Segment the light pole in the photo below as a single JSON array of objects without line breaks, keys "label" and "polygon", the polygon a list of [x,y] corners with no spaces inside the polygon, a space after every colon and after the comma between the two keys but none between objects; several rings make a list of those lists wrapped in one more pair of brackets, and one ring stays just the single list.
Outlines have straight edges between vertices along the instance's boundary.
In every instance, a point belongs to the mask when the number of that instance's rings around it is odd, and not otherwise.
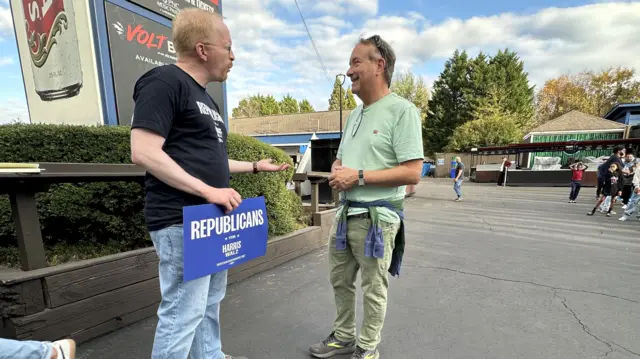
[{"label": "light pole", "polygon": [[[346,75],[342,74],[338,74],[336,77],[336,81],[339,83],[340,87],[340,92],[339,113],[339,120],[340,140],[342,137],[343,132],[342,113],[342,108],[343,96],[342,92],[343,88],[342,86],[344,83],[346,79]],[[342,81],[340,82],[339,78],[342,78]]]}]

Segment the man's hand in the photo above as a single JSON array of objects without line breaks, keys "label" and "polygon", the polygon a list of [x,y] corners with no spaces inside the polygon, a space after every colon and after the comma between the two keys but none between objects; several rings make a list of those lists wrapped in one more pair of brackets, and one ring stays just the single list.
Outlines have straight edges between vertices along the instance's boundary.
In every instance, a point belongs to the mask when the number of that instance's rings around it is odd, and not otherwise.
[{"label": "man's hand", "polygon": [[634,191],[636,194],[640,194],[640,187],[636,187],[634,190]]},{"label": "man's hand", "polygon": [[237,193],[234,189],[230,188],[218,188],[210,187],[201,195],[210,203],[217,204],[225,208],[225,214],[227,214],[234,210],[242,203],[242,199],[239,193]]},{"label": "man's hand", "polygon": [[358,172],[357,170],[341,166],[335,166],[332,173],[329,177],[329,186],[339,191],[346,191],[350,189],[358,183]]},{"label": "man's hand", "polygon": [[285,163],[279,165],[273,164],[273,160],[271,159],[263,159],[257,163],[258,171],[261,172],[273,172],[284,171],[288,169],[290,167],[289,164]]}]

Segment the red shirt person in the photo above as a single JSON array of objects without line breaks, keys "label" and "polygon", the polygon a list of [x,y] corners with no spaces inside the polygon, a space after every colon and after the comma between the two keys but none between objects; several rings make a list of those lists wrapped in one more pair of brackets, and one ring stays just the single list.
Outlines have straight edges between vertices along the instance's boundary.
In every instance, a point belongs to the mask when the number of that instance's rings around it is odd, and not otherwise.
[{"label": "red shirt person", "polygon": [[583,178],[584,173],[588,167],[581,162],[579,162],[571,165],[570,167],[572,171],[571,188],[569,200],[569,203],[575,203],[579,193],[581,186],[581,182]]}]

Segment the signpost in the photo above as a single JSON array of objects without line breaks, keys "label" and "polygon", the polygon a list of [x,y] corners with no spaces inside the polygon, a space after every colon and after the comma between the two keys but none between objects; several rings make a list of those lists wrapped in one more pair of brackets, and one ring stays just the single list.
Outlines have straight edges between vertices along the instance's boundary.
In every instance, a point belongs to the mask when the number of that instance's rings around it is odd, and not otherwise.
[{"label": "signpost", "polygon": [[268,235],[268,221],[264,197],[244,199],[240,206],[226,216],[218,205],[209,204],[184,207],[183,212],[184,256],[184,267],[183,280],[187,281],[228,269],[266,254]]}]

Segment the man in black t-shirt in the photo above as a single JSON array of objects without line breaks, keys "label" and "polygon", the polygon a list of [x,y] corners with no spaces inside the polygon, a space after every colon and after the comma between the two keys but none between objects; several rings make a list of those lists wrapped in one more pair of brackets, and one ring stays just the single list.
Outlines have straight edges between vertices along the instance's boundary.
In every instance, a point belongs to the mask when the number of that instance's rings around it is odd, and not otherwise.
[{"label": "man in black t-shirt", "polygon": [[462,182],[463,184],[464,174],[464,167],[465,169],[464,163],[462,163],[461,159],[459,156],[455,158],[456,162],[456,166],[454,178],[454,190],[457,196],[456,200],[454,201],[462,201],[463,199],[461,188]]},{"label": "man in black t-shirt", "polygon": [[225,81],[234,61],[229,30],[218,15],[194,7],[180,11],[173,23],[173,41],[178,57],[177,64],[157,67],[141,76],[135,86],[133,96],[135,104],[131,135],[132,162],[146,169],[146,200],[144,212],[148,229],[159,259],[159,276],[162,299],[158,312],[159,319],[152,352],[152,359],[186,359],[190,353],[192,359],[234,359],[221,351],[219,305],[226,292],[227,272],[223,271],[209,276],[183,282],[183,236],[182,211],[184,206],[212,203],[220,205],[227,213],[238,207],[242,201],[241,196],[229,186],[230,173],[287,170],[288,164],[276,165],[267,160],[252,163],[229,160],[227,153],[227,131],[217,105],[205,90],[208,83]]}]

